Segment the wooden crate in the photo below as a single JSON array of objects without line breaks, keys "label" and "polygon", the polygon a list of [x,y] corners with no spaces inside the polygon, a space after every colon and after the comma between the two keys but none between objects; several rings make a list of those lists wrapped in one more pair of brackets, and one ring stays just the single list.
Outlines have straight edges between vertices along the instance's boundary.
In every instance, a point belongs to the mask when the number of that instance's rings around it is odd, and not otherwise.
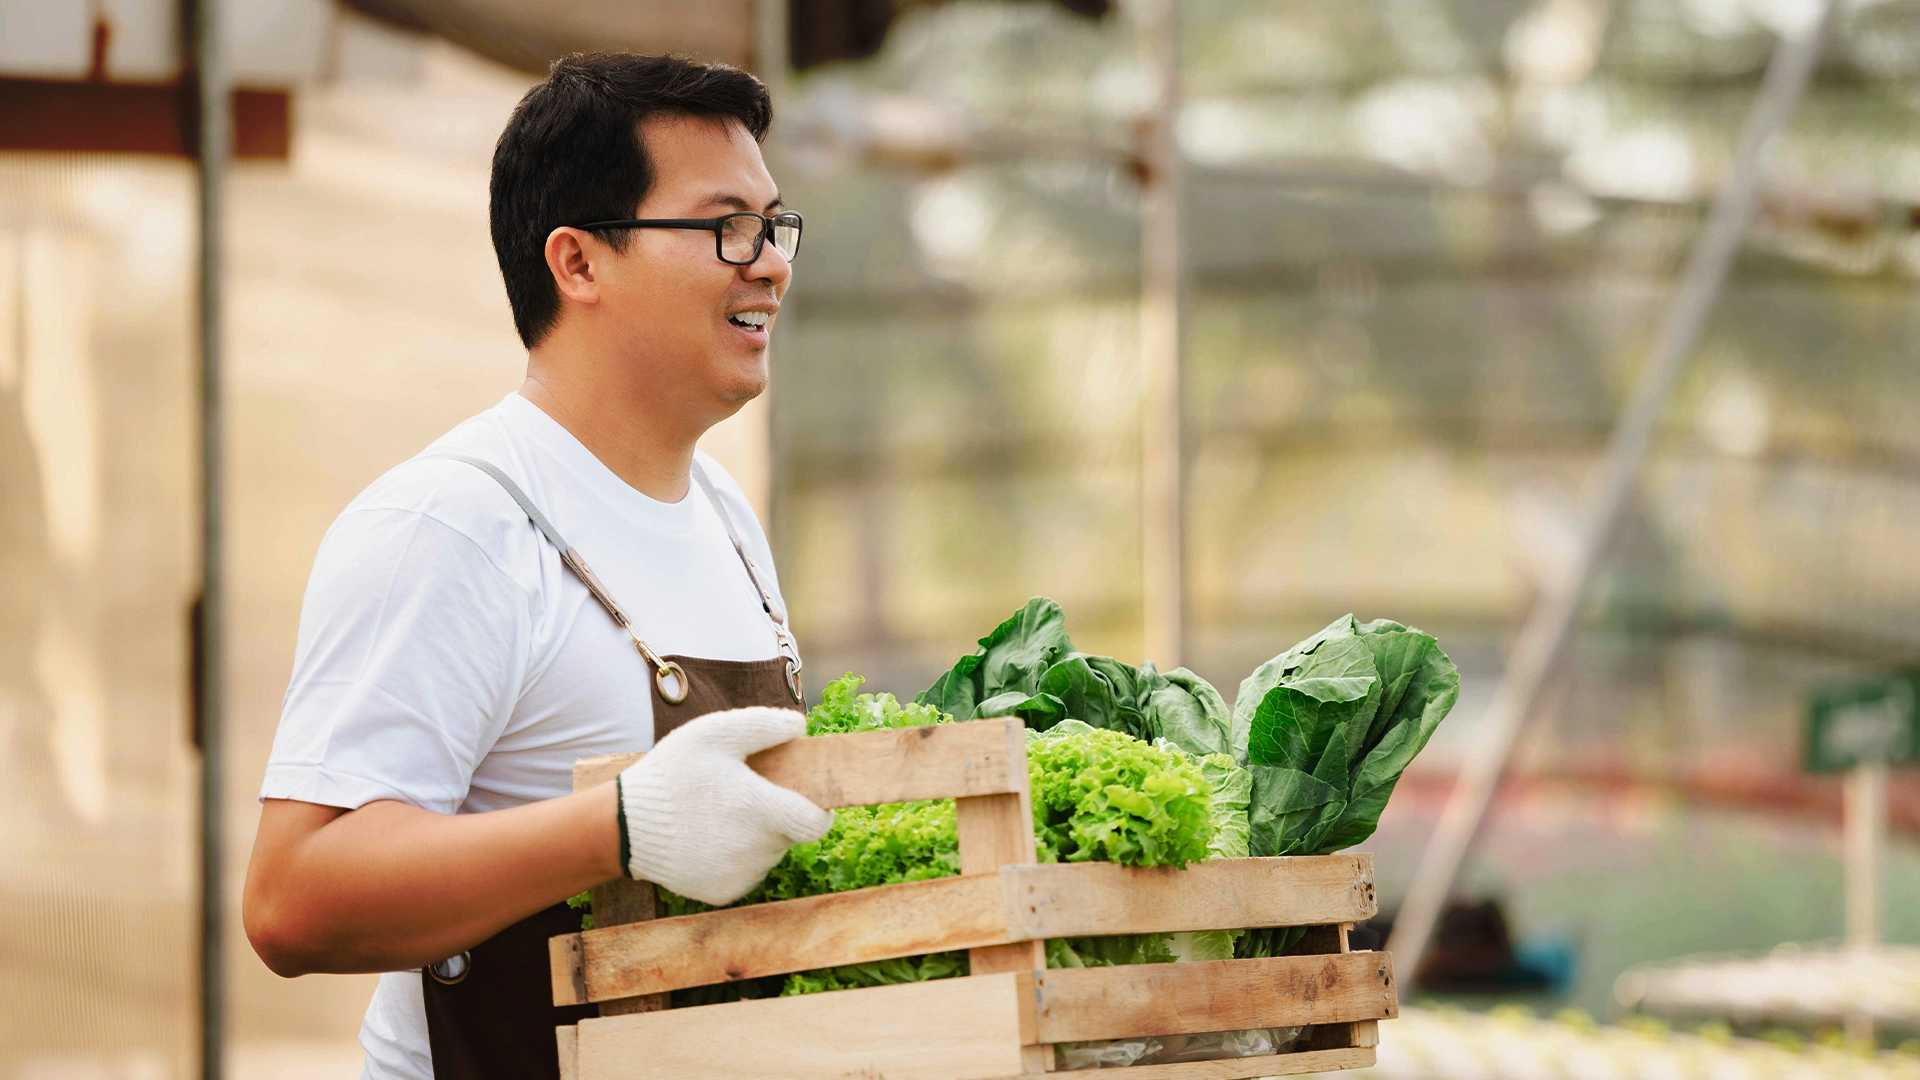
[{"label": "wooden crate", "polygon": [[[1021,723],[1011,719],[799,739],[749,759],[755,771],[830,808],[949,797],[957,799],[960,876],[658,919],[652,885],[617,881],[595,890],[596,929],[551,939],[553,991],[556,1005],[600,1004],[601,1017],[557,1029],[562,1080],[1012,1080],[1052,1070],[1052,1043],[1312,1025],[1291,1054],[1130,1068],[1127,1080],[1222,1080],[1357,1068],[1373,1064],[1377,1021],[1398,1014],[1389,954],[1348,950],[1346,930],[1377,911],[1370,854],[1216,860],[1177,870],[1128,868],[1106,863],[1037,864]],[[1260,927],[1311,926],[1304,956],[1048,971],[1042,943],[1049,938]],[[670,990],[960,948],[970,952],[970,977],[674,1009],[664,1007]],[[576,790],[606,781],[640,756],[629,754],[581,761],[575,768]]]}]

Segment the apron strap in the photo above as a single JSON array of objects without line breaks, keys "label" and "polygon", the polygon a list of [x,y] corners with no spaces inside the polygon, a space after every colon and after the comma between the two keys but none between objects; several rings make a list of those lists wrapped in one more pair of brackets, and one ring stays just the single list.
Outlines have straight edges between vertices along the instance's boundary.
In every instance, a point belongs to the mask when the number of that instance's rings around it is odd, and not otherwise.
[{"label": "apron strap", "polygon": [[[689,686],[687,674],[678,663],[662,658],[638,635],[629,617],[577,552],[510,476],[486,459],[453,453],[439,453],[426,456],[464,462],[486,473],[504,489],[548,541],[560,552],[563,563],[585,586],[589,592],[630,637],[639,653],[653,670],[657,688],[665,701],[673,705],[685,700]],[[696,458],[692,463],[692,476],[716,512],[772,624],[782,657],[786,661],[788,688],[797,702],[805,700],[799,674],[803,666],[794,640],[787,627],[785,608],[767,586],[709,477]]]},{"label": "apron strap", "polygon": [[787,626],[784,606],[774,592],[768,588],[724,503],[697,457],[692,463],[691,474],[719,516],[733,546],[746,571],[752,585],[761,597],[763,608],[772,623],[782,656],[787,661],[789,689],[796,701],[805,700],[800,675],[803,665],[795,642]]},{"label": "apron strap", "polygon": [[575,549],[565,541],[558,531],[517,484],[501,470],[486,460],[459,454],[445,453],[428,456],[463,462],[479,469],[497,482],[521,508],[539,531],[560,553],[563,564],[584,584],[592,596],[629,635],[637,650],[653,671],[657,687],[665,700],[675,704],[685,699],[688,688],[687,676],[679,664],[662,658],[638,635],[630,619]]}]

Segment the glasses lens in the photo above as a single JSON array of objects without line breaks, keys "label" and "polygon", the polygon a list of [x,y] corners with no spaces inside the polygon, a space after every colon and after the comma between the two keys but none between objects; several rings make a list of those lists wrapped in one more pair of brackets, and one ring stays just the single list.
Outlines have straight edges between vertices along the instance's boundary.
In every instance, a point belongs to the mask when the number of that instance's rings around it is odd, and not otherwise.
[{"label": "glasses lens", "polygon": [[720,256],[727,262],[742,265],[751,264],[757,255],[761,236],[764,229],[764,219],[758,214],[745,213],[728,216],[722,219],[720,227]]},{"label": "glasses lens", "polygon": [[786,213],[775,216],[772,220],[771,232],[774,243],[784,256],[790,261],[796,257],[801,238],[802,226],[801,218],[796,214]]}]

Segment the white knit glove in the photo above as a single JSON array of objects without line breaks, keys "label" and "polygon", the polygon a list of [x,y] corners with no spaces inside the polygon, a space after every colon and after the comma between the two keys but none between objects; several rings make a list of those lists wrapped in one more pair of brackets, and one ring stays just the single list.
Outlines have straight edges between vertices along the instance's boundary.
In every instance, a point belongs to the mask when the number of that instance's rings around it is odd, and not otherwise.
[{"label": "white knit glove", "polygon": [[618,784],[623,841],[629,874],[636,879],[654,882],[682,896],[714,905],[730,903],[749,892],[794,844],[820,839],[834,822],[833,814],[799,794],[761,777],[744,763],[749,755],[806,734],[806,718],[796,710],[752,707],[708,714],[690,721],[668,734],[643,758],[620,774]]}]

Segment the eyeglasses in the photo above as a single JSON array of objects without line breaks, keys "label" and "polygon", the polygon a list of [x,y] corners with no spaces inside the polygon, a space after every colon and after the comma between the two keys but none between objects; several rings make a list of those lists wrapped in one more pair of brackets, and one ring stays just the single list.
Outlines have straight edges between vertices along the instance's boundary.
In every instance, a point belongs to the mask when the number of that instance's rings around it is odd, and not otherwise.
[{"label": "eyeglasses", "polygon": [[749,211],[702,219],[635,219],[600,221],[575,227],[590,231],[620,228],[660,228],[711,231],[716,237],[716,256],[725,263],[743,266],[752,264],[760,257],[765,242],[770,236],[775,246],[788,261],[795,260],[800,242],[803,222],[800,213],[787,211],[770,216]]}]

